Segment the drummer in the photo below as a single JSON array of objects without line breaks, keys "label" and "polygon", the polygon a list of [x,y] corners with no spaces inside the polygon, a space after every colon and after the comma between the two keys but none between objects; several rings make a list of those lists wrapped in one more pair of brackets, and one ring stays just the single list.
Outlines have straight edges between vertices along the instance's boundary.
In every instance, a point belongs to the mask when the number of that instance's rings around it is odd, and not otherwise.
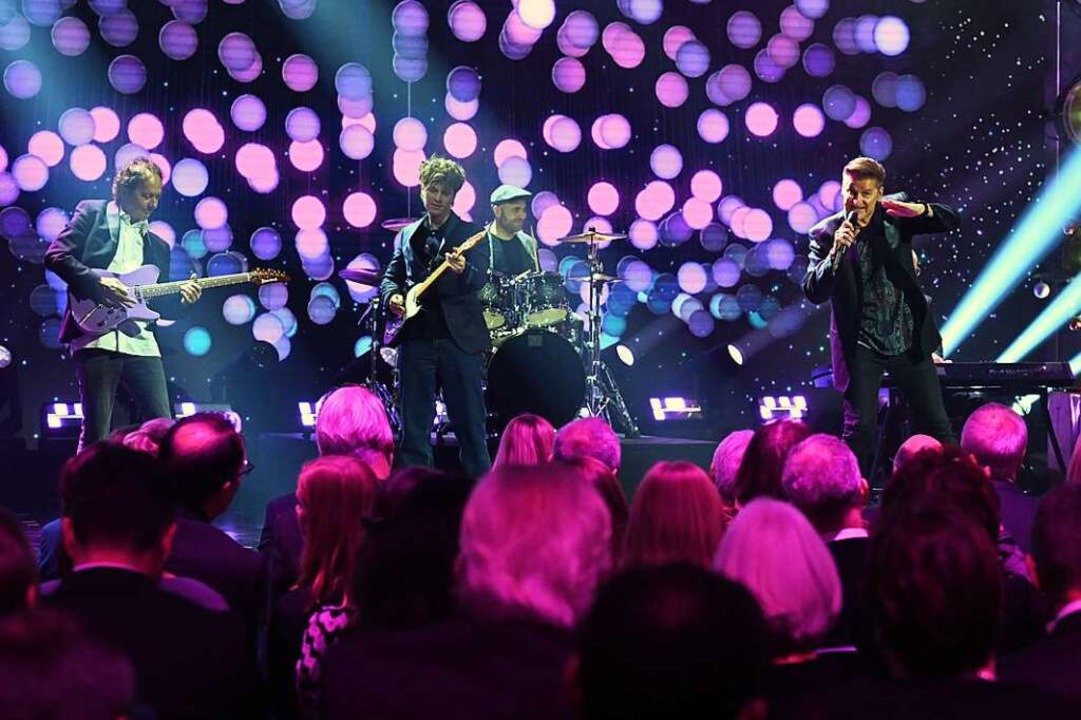
[{"label": "drummer", "polygon": [[504,183],[493,191],[490,198],[494,220],[489,226],[490,270],[493,278],[513,278],[523,273],[540,270],[536,240],[522,231],[527,217],[527,201],[531,196],[530,191]]}]

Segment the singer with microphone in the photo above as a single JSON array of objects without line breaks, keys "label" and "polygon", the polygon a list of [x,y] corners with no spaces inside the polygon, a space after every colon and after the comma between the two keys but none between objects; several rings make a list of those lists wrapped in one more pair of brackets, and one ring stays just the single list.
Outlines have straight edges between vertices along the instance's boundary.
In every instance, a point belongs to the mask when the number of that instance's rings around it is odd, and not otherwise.
[{"label": "singer with microphone", "polygon": [[[149,231],[149,217],[157,207],[162,193],[162,170],[148,157],[137,157],[118,171],[113,183],[114,200],[85,200],[79,203],[69,223],[45,251],[44,266],[65,281],[74,295],[117,307],[135,304],[129,289],[115,277],[102,277],[95,269],[123,274],[148,264],[159,268],[161,277],[168,280],[170,268],[170,249],[165,240]],[[60,340],[67,343],[75,366],[83,412],[79,449],[109,436],[117,388],[122,384],[135,403],[139,421],[172,416],[161,353],[151,325],[137,320],[123,331],[116,329],[99,336],[86,335],[76,325],[69,306],[62,317]],[[176,317],[176,295],[153,300],[154,308],[166,316]],[[181,287],[180,302],[188,304],[198,301],[202,289],[193,281]]]},{"label": "singer with microphone", "polygon": [[810,231],[810,261],[803,285],[806,297],[816,305],[830,301],[832,310],[830,335],[834,386],[844,394],[844,438],[857,456],[864,477],[870,479],[877,435],[878,397],[883,373],[887,371],[910,405],[916,430],[952,444],[957,440],[946,413],[932,355],[941,341],[913,265],[912,238],[917,235],[952,231],[960,226],[956,211],[938,203],[908,202],[903,194],[884,198],[885,168],[872,158],[860,157],[847,163],[842,174],[843,211],[816,224]]}]

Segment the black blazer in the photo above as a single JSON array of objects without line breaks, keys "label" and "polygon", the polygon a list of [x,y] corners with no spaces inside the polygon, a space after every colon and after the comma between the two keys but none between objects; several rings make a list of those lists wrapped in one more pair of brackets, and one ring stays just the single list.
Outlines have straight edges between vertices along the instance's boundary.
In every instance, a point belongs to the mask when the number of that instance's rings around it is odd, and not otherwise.
[{"label": "black blazer", "polygon": [[[847,390],[850,377],[848,369],[855,354],[863,301],[854,244],[844,255],[836,272],[832,270],[829,257],[833,244],[833,235],[845,219],[842,211],[821,221],[810,230],[810,261],[803,285],[806,297],[816,305],[832,301],[831,328],[831,348],[834,386],[843,393]],[[917,235],[950,231],[959,227],[960,221],[955,211],[944,205],[932,203],[933,217],[900,218],[889,216],[880,205],[876,210],[872,223],[882,223],[888,250],[885,256],[887,277],[902,291],[912,312],[915,328],[914,351],[926,358],[941,344],[941,338],[930,314],[926,297],[918,284],[912,259],[912,238]]]},{"label": "black blazer", "polygon": [[[465,254],[467,262],[465,271],[460,275],[447,271],[428,292],[437,295],[451,338],[465,353],[479,353],[489,349],[491,341],[483,316],[483,307],[476,294],[487,281],[490,262],[490,250],[483,241]],[[391,296],[397,293],[405,294],[408,288],[424,280],[430,271],[417,257],[412,246],[412,238],[425,220],[423,218],[401,229],[395,239],[395,248],[391,259],[384,271],[380,288],[381,297],[385,308]],[[481,230],[480,226],[460,219],[452,213],[445,229],[445,244],[440,253],[456,247]]]},{"label": "black blazer", "polygon": [[1013,538],[1021,550],[1026,553],[1031,552],[1032,527],[1038,502],[1037,498],[1025,494],[1015,483],[1005,480],[993,479],[993,485],[1000,502],[1001,520],[1003,527]]},{"label": "black blazer", "polygon": [[296,513],[297,499],[295,493],[289,493],[273,499],[267,503],[258,548],[264,559],[269,593],[270,607],[278,596],[287,591],[298,579],[301,559],[303,551],[303,539]]},{"label": "black blazer", "polygon": [[869,553],[869,538],[865,537],[829,541],[827,545],[836,565],[841,583],[843,599],[841,612],[835,625],[821,644],[824,647],[856,647],[863,651],[871,651],[873,637],[868,623],[864,586]]},{"label": "black blazer", "polygon": [[1075,612],[1061,619],[1049,634],[1034,645],[1022,651],[1000,659],[998,663],[998,674],[1003,680],[1027,685],[1063,695],[1081,698],[1081,612]]},{"label": "black blazer", "polygon": [[[93,271],[107,269],[117,251],[119,239],[119,223],[110,223],[107,210],[110,201],[100,200],[84,200],[78,204],[70,221],[46,250],[44,265],[67,283],[72,293],[81,298],[102,299],[102,292],[98,282],[100,274]],[[161,282],[169,281],[170,265],[170,247],[160,236],[150,233],[145,237],[143,264],[157,266],[160,271]],[[61,324],[60,339],[64,342],[70,342],[83,334],[74,321],[69,307],[65,309]],[[180,308],[179,296],[175,295],[155,299],[150,303],[155,310],[169,317],[175,317]]]},{"label": "black blazer", "polygon": [[231,612],[212,612],[159,588],[154,579],[132,570],[101,567],[75,572],[63,580],[54,594],[43,599],[45,604],[76,616],[88,633],[123,652],[131,661],[136,674],[138,703],[152,707],[160,718],[257,718],[262,706],[252,652],[242,618]]}]

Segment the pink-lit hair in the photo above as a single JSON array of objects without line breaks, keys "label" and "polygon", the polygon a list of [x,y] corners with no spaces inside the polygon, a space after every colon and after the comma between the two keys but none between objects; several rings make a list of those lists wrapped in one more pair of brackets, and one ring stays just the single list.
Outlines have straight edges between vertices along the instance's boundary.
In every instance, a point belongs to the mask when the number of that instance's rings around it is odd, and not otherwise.
[{"label": "pink-lit hair", "polygon": [[973,412],[965,422],[960,441],[962,449],[974,456],[980,464],[990,469],[993,479],[1015,481],[1025,455],[1028,439],[1028,431],[1024,420],[1010,408],[1000,403],[987,403]]},{"label": "pink-lit hair", "polygon": [[790,504],[769,498],[758,498],[744,506],[725,532],[713,564],[714,568],[723,575],[746,586],[757,599],[769,623],[781,655],[799,649],[813,649],[818,641],[830,630],[841,610],[842,600],[841,586],[834,560],[823,541],[807,519]]},{"label": "pink-lit hair", "polygon": [[315,436],[320,455],[354,455],[361,447],[382,452],[390,462],[393,456],[394,445],[392,431],[384,408],[380,400],[367,389],[359,386],[343,386],[332,391],[323,397],[316,421]]},{"label": "pink-lit hair", "polygon": [[358,459],[347,456],[325,456],[309,462],[302,468],[297,485],[298,512],[304,545],[297,587],[310,587],[313,606],[342,601],[352,579],[356,555],[365,534],[363,520],[368,513],[378,482],[371,469]]},{"label": "pink-lit hair", "polygon": [[930,449],[941,449],[942,445],[940,441],[930,436],[922,434],[917,434],[911,436],[904,441],[898,449],[894,456],[893,463],[893,473],[896,474],[913,458],[922,451]]},{"label": "pink-lit hair", "polygon": [[820,533],[833,532],[840,530],[847,513],[854,508],[861,508],[865,503],[865,486],[855,454],[840,438],[820,433],[812,435],[793,448],[786,459],[782,476],[782,484],[789,499],[812,523]]},{"label": "pink-lit hair", "polygon": [[598,493],[573,472],[558,465],[494,469],[479,482],[466,505],[462,521],[458,574],[458,593],[462,606],[485,617],[514,617],[537,620],[562,628],[571,628],[590,606],[597,584],[609,565],[610,515]]},{"label": "pink-lit hair", "polygon": [[598,417],[589,417],[574,420],[560,428],[556,435],[554,449],[554,458],[558,460],[567,460],[575,457],[588,456],[599,460],[615,472],[619,471],[621,464],[621,448],[618,437],[606,421]]},{"label": "pink-lit hair", "polygon": [[502,436],[496,456],[493,463],[493,468],[508,466],[523,466],[536,465],[547,462],[552,458],[556,430],[545,418],[531,414],[521,414],[512,419],[507,425]]},{"label": "pink-lit hair", "polygon": [[735,483],[738,472],[747,448],[754,434],[753,430],[745,429],[729,433],[718,445],[714,453],[710,468],[710,473],[717,489],[726,503],[735,504]]},{"label": "pink-lit hair", "polygon": [[560,462],[578,474],[589,484],[597,490],[609,511],[612,523],[610,550],[611,563],[613,567],[620,565],[629,517],[629,504],[621,483],[615,473],[599,460],[584,456]]},{"label": "pink-lit hair", "polygon": [[723,508],[719,494],[709,477],[702,469],[689,461],[657,462],[646,474],[634,495],[625,541],[623,559],[623,566],[676,563],[680,562],[709,567],[723,532]]}]

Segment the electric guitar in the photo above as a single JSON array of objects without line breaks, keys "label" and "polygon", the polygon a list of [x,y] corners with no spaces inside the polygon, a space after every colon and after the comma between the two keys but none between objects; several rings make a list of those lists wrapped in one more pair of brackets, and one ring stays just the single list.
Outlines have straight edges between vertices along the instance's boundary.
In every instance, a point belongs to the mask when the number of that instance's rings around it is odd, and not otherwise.
[{"label": "electric guitar", "polygon": [[[407,322],[416,316],[423,309],[420,304],[421,297],[427,292],[450,266],[448,261],[444,260],[427,278],[408,289],[404,299],[404,313],[400,316],[395,316],[392,312],[388,314],[384,335],[384,345],[392,345]],[[466,240],[458,246],[451,249],[464,253],[474,247],[487,237],[487,227]]]},{"label": "electric guitar", "polygon": [[[69,306],[77,326],[85,333],[92,335],[101,335],[118,328],[127,334],[135,334],[138,330],[132,325],[120,327],[130,321],[140,321],[153,322],[160,318],[160,314],[149,307],[146,302],[153,298],[179,293],[181,287],[189,280],[157,284],[160,269],[152,265],[145,265],[129,273],[121,274],[98,270],[94,273],[100,277],[115,277],[127,286],[136,303],[130,307],[115,307],[99,303],[91,299],[79,299],[69,292]],[[259,285],[275,282],[288,282],[289,277],[279,270],[257,269],[249,272],[194,279],[195,283],[202,289],[250,282]]]}]

